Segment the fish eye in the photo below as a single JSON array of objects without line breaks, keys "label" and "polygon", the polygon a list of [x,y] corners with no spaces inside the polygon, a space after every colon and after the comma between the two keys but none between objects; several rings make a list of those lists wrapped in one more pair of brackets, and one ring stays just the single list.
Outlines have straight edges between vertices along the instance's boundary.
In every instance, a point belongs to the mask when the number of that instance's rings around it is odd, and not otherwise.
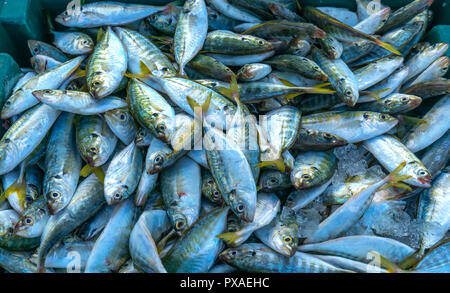
[{"label": "fish eye", "polygon": [[101,84],[101,82],[99,81],[95,81],[91,84],[95,87],[99,87]]},{"label": "fish eye", "polygon": [[40,52],[39,51],[39,48],[37,47],[36,47],[32,50],[36,53]]},{"label": "fish eye", "polygon": [[152,116],[155,117],[155,118],[159,116],[159,114],[157,113],[153,113]]},{"label": "fish eye", "polygon": [[9,100],[5,102],[5,105],[9,106],[10,104],[11,106],[11,100],[10,102]]},{"label": "fish eye", "polygon": [[162,156],[158,155],[157,157],[156,155],[155,162],[158,163],[159,163],[163,161],[163,160]]},{"label": "fish eye", "polygon": [[385,114],[380,114],[380,119],[384,121],[388,119],[388,116]]},{"label": "fish eye", "polygon": [[216,189],[216,192],[215,190],[213,194],[215,198],[218,198],[219,197],[219,193]]},{"label": "fish eye", "polygon": [[364,113],[363,116],[364,119],[369,119],[370,118],[370,114],[368,113]]},{"label": "fish eye", "polygon": [[162,132],[166,130],[166,126],[164,125],[160,125],[159,124],[158,129]]},{"label": "fish eye", "polygon": [[31,217],[27,217],[24,219],[24,223],[28,225],[31,225],[33,223],[33,219]]},{"label": "fish eye", "polygon": [[406,97],[404,97],[400,100],[403,102],[407,102],[409,99]]},{"label": "fish eye", "polygon": [[122,197],[121,193],[118,192],[114,194],[114,199],[116,200],[120,200]]},{"label": "fish eye", "polygon": [[56,198],[60,197],[60,193],[56,191],[53,192],[49,195],[54,199],[58,199]]},{"label": "fish eye", "polygon": [[345,95],[350,96],[352,95],[352,91],[351,90],[347,90],[345,93]]},{"label": "fish eye", "polygon": [[52,92],[52,90],[45,90],[44,93],[49,94],[53,93]]},{"label": "fish eye", "polygon": [[146,132],[142,131],[138,134],[141,136],[145,136],[145,133]]},{"label": "fish eye", "polygon": [[319,70],[321,68],[319,66],[315,66],[313,67],[315,70]]},{"label": "fish eye", "polygon": [[212,178],[209,178],[207,181],[208,184],[213,184],[213,182],[214,182]]},{"label": "fish eye", "polygon": [[91,146],[89,149],[90,152],[94,153],[94,154],[98,152],[98,150],[95,146]]},{"label": "fish eye", "polygon": [[283,241],[288,244],[292,243],[293,239],[292,237],[288,236],[287,236],[283,238]]},{"label": "fish eye", "polygon": [[332,135],[329,133],[325,133],[322,135],[326,138],[332,138]]},{"label": "fish eye", "polygon": [[311,176],[307,174],[303,174],[302,177],[303,179],[308,180],[312,177]]},{"label": "fish eye", "polygon": [[68,15],[68,12],[66,11],[62,14],[67,15]]},{"label": "fish eye", "polygon": [[273,184],[277,183],[277,180],[274,178],[272,178],[268,181]]},{"label": "fish eye", "polygon": [[168,72],[170,70],[166,67],[163,67],[161,70],[164,72]]},{"label": "fish eye", "polygon": [[264,43],[261,39],[258,43],[261,45],[265,44]]},{"label": "fish eye", "polygon": [[385,103],[383,104],[389,104],[390,102],[390,100],[389,99],[385,99],[383,102]]},{"label": "fish eye", "polygon": [[428,175],[428,172],[424,170],[421,170],[417,173],[421,176],[425,176]]},{"label": "fish eye", "polygon": [[126,119],[126,115],[124,114],[122,114],[119,116],[120,120],[124,121]]},{"label": "fish eye", "polygon": [[175,228],[178,230],[182,229],[184,226],[184,222],[182,221],[177,221],[175,225]]},{"label": "fish eye", "polygon": [[233,250],[232,252],[231,250],[231,255],[234,256],[236,256],[237,252]]},{"label": "fish eye", "polygon": [[243,204],[238,204],[236,208],[237,212],[242,213],[244,211],[245,207]]},{"label": "fish eye", "polygon": [[253,257],[256,256],[256,252],[254,251],[253,250],[251,254]]}]

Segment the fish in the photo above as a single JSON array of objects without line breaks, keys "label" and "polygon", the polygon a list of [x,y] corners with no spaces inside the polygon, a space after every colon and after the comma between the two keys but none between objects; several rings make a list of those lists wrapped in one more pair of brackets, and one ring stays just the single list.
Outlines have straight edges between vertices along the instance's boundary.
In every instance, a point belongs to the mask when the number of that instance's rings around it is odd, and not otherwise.
[{"label": "fish", "polygon": [[168,273],[196,273],[207,272],[213,265],[215,260],[221,249],[221,240],[215,236],[222,233],[225,229],[227,215],[229,207],[223,208],[216,208],[201,218],[188,230],[181,236],[162,259],[162,263]]},{"label": "fish", "polygon": [[117,26],[133,22],[139,20],[164,9],[163,6],[132,4],[123,3],[112,1],[104,1],[98,2],[84,4],[80,7],[75,7],[75,9],[69,8],[60,14],[55,19],[56,22],[67,27],[78,28],[92,28],[104,26]]},{"label": "fish", "polygon": [[176,29],[174,39],[174,52],[175,58],[179,66],[179,75],[184,76],[184,68],[188,62],[194,58],[201,49],[206,39],[208,28],[208,15],[205,2],[204,0],[189,0],[185,2],[182,10],[181,10]]},{"label": "fish", "polygon": [[38,74],[30,79],[7,99],[2,109],[1,116],[2,119],[10,118],[25,111],[38,104],[39,102],[32,94],[33,91],[44,89],[57,89],[78,67],[81,63],[82,59],[81,57],[77,57],[40,74]]},{"label": "fish", "polygon": [[102,35],[88,61],[87,67],[86,78],[89,91],[95,99],[101,99],[113,93],[118,88],[123,77],[127,69],[127,60],[128,54],[121,41],[109,25],[106,30]]},{"label": "fish", "polygon": [[105,273],[118,270],[123,263],[129,258],[129,239],[134,225],[137,219],[137,209],[132,199],[126,199],[117,205],[107,224],[97,239],[87,260],[84,272],[87,273]]}]

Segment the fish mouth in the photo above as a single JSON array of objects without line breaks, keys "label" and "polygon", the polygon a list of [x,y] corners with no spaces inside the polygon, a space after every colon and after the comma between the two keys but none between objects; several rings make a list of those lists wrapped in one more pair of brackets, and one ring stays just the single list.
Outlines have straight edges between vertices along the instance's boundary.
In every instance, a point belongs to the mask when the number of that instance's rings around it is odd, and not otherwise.
[{"label": "fish mouth", "polygon": [[426,175],[428,176],[423,176],[418,178],[418,181],[425,186],[422,187],[430,187],[431,185],[431,179],[432,181],[431,175]]},{"label": "fish mouth", "polygon": [[55,215],[58,211],[59,209],[53,205],[53,202],[49,201],[48,200],[46,204],[50,215]]}]

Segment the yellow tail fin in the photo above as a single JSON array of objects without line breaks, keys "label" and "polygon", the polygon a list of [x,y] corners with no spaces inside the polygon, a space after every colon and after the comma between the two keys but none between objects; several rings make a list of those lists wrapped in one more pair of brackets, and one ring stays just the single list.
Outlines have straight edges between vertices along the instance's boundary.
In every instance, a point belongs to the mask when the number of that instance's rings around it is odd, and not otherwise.
[{"label": "yellow tail fin", "polygon": [[256,165],[256,167],[261,168],[268,166],[276,166],[280,171],[284,173],[286,169],[286,167],[284,161],[282,157],[279,158],[279,159],[271,161],[264,161]]},{"label": "yellow tail fin", "polygon": [[2,199],[1,201],[5,200],[11,195],[15,193],[16,193],[19,201],[19,205],[23,208],[25,206],[26,194],[27,185],[25,181],[23,180],[19,180],[19,179],[11,185],[6,189],[2,195]]},{"label": "yellow tail fin", "polygon": [[224,233],[216,236],[216,237],[225,241],[227,245],[231,244],[236,241],[239,237],[240,236],[239,233],[235,232],[227,232],[229,233]]},{"label": "yellow tail fin", "polygon": [[412,177],[409,175],[401,175],[399,174],[406,164],[406,160],[405,162],[403,162],[388,175],[385,179],[385,180],[389,182],[389,183],[379,190],[383,190],[393,186],[409,190],[413,190],[409,186],[405,184],[400,182],[408,179]]},{"label": "yellow tail fin", "polygon": [[202,105],[201,105],[192,98],[189,96],[186,97],[187,100],[189,105],[190,105],[191,109],[195,111],[196,108],[201,108],[203,114],[206,114],[210,106],[211,101],[212,97],[212,93],[210,93],[203,103]]},{"label": "yellow tail fin", "polygon": [[397,55],[402,56],[402,55],[395,47],[390,44],[384,42],[374,37],[372,37],[371,40],[372,41],[379,46]]},{"label": "yellow tail fin", "polygon": [[103,36],[104,32],[103,28],[99,28],[98,33],[97,31],[97,35],[96,42],[98,43],[101,39]]},{"label": "yellow tail fin", "polygon": [[375,251],[371,251],[368,253],[379,259],[381,267],[382,267],[386,268],[388,273],[397,273],[404,272],[398,266],[387,259]]},{"label": "yellow tail fin", "polygon": [[144,62],[140,61],[139,63],[141,72],[136,74],[129,73],[125,73],[124,75],[129,78],[145,78],[149,76],[153,76],[152,72],[150,70],[146,64]]}]

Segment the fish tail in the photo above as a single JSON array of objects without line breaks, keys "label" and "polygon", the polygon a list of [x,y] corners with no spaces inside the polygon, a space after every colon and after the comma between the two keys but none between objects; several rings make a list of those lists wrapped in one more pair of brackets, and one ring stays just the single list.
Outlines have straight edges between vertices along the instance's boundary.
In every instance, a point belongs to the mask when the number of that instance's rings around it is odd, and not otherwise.
[{"label": "fish tail", "polygon": [[153,76],[152,72],[150,70],[146,64],[144,62],[140,61],[139,63],[140,69],[140,73],[135,74],[131,73],[125,73],[124,75],[129,78],[145,78]]},{"label": "fish tail", "polygon": [[5,190],[4,195],[3,197],[6,199],[12,194],[16,193],[18,197],[19,201],[19,205],[24,208],[26,196],[26,191],[27,185],[25,181],[19,178],[19,179]]},{"label": "fish tail", "polygon": [[402,123],[414,126],[419,124],[423,124],[427,123],[427,121],[423,119],[418,118],[404,115],[399,115],[396,117],[401,119],[398,119],[402,121]]},{"label": "fish tail", "polygon": [[391,52],[396,55],[402,56],[402,54],[393,46],[392,45],[382,41],[374,37],[371,37],[370,40],[379,46]]},{"label": "fish tail", "polygon": [[187,101],[194,113],[196,108],[201,108],[203,114],[206,114],[210,106],[211,101],[212,97],[212,93],[210,93],[203,103],[200,105],[199,103],[189,96],[186,97]]},{"label": "fish tail", "polygon": [[387,89],[383,89],[374,91],[363,91],[360,93],[365,94],[366,94],[372,97],[379,103],[381,102],[381,96],[380,98],[379,94],[384,92],[390,90],[390,88],[385,88]]},{"label": "fish tail", "polygon": [[422,245],[418,250],[410,255],[400,262],[398,266],[402,269],[408,269],[415,266],[419,261],[422,257],[424,255],[425,249]]},{"label": "fish tail", "polygon": [[368,253],[374,256],[378,259],[379,259],[381,267],[382,267],[386,268],[388,273],[400,273],[405,272],[396,264],[395,264],[381,255],[377,252],[373,251],[371,251]]},{"label": "fish tail", "polygon": [[225,241],[227,245],[232,244],[239,238],[240,234],[237,232],[226,232],[228,233],[223,233],[216,236],[216,237]]},{"label": "fish tail", "polygon": [[89,176],[93,171],[94,168],[92,167],[88,164],[87,164],[81,169],[80,174],[80,176],[85,177]]},{"label": "fish tail", "polygon": [[286,169],[286,167],[284,161],[282,157],[279,158],[279,159],[271,161],[264,161],[256,165],[255,167],[262,168],[268,166],[276,166],[280,171],[284,173]]},{"label": "fish tail", "polygon": [[93,172],[101,183],[103,184],[104,182],[105,174],[102,168],[101,167],[97,167],[93,169]]},{"label": "fish tail", "polygon": [[405,162],[403,162],[388,175],[384,180],[385,181],[389,183],[379,190],[383,190],[393,186],[396,187],[405,189],[411,191],[411,187],[405,184],[400,182],[408,179],[412,177],[409,175],[401,175],[399,174],[406,164],[406,160]]}]

